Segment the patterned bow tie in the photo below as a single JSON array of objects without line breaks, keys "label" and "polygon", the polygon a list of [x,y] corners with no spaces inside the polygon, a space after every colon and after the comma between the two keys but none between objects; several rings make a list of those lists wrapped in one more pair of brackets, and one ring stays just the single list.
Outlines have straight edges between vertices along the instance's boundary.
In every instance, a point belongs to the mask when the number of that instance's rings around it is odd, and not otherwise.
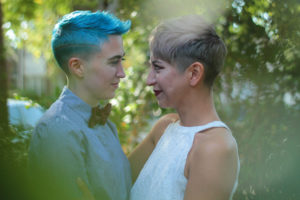
[{"label": "patterned bow tie", "polygon": [[110,113],[111,109],[111,105],[109,102],[105,107],[101,108],[98,106],[94,108],[92,108],[92,113],[88,123],[89,128],[93,128],[94,126],[98,124],[103,125],[105,124]]}]

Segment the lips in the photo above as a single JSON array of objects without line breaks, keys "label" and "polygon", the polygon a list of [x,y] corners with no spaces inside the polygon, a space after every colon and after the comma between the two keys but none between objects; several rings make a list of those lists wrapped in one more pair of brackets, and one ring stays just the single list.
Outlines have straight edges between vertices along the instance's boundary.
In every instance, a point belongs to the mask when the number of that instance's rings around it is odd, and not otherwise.
[{"label": "lips", "polygon": [[157,96],[163,91],[159,90],[153,90],[156,97]]},{"label": "lips", "polygon": [[111,84],[115,87],[118,87],[119,86],[119,82],[115,82],[117,83],[113,83]]}]

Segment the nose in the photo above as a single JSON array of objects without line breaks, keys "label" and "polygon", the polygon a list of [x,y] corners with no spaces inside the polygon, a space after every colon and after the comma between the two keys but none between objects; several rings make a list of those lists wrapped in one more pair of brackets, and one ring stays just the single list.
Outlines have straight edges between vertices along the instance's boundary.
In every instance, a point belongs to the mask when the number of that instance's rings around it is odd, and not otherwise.
[{"label": "nose", "polygon": [[156,82],[154,71],[153,72],[152,68],[148,74],[147,78],[146,83],[148,86],[153,86]]},{"label": "nose", "polygon": [[117,76],[119,78],[124,78],[126,76],[123,68],[122,64],[120,64],[117,69],[116,77]]}]

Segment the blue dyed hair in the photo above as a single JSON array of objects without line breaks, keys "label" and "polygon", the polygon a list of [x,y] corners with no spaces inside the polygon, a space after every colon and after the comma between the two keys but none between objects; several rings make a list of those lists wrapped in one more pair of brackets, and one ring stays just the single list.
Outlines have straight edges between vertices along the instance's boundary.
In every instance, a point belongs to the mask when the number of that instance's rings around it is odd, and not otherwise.
[{"label": "blue dyed hair", "polygon": [[130,19],[124,22],[119,19],[111,13],[104,11],[103,12],[99,11],[95,12],[87,11],[75,11],[66,15],[60,20],[58,22],[53,29],[51,45],[54,56],[59,66],[64,70],[66,74],[69,74],[68,65],[68,61],[71,56],[77,56],[82,58],[86,58],[93,53],[101,51],[101,47],[104,42],[108,40],[108,35],[121,35],[127,32],[131,25]]}]

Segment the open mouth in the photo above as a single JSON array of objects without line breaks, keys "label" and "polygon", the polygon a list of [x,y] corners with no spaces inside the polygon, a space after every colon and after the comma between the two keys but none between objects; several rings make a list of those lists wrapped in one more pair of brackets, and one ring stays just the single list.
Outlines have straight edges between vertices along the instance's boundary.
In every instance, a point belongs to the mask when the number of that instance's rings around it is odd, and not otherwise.
[{"label": "open mouth", "polygon": [[159,90],[153,90],[156,97],[157,96],[163,91]]}]

